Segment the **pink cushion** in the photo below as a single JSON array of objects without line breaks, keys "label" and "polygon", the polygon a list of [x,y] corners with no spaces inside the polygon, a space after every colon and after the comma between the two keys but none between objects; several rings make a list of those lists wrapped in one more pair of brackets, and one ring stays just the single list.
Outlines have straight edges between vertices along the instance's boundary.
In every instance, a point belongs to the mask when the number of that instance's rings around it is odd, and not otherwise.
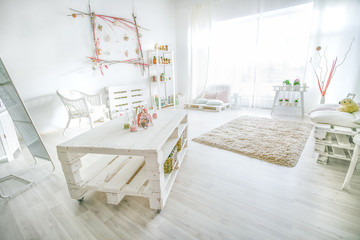
[{"label": "pink cushion", "polygon": [[216,94],[216,99],[223,101],[225,103],[229,103],[230,101],[230,94],[228,90],[224,90],[219,92]]},{"label": "pink cushion", "polygon": [[214,92],[205,91],[204,98],[209,99],[216,99],[217,94],[218,93]]}]

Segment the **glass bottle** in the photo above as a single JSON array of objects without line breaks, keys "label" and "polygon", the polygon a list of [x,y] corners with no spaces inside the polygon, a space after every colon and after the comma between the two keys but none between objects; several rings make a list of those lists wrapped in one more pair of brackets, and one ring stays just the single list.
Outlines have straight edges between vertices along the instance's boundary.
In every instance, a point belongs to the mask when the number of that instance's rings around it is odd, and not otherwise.
[{"label": "glass bottle", "polygon": [[130,121],[128,112],[126,111],[124,115],[124,126],[123,124],[124,128],[125,129],[129,129],[130,127]]}]

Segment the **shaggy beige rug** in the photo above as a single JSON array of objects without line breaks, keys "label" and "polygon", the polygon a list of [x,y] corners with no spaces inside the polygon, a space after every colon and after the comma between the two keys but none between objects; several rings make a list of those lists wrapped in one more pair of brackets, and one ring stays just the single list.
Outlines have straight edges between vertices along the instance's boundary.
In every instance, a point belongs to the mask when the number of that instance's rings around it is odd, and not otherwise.
[{"label": "shaggy beige rug", "polygon": [[294,167],[297,163],[312,128],[312,125],[307,123],[294,122],[247,116],[242,116],[211,131],[193,139],[196,142],[214,147],[231,151],[251,157],[266,161],[271,163],[288,167]]}]

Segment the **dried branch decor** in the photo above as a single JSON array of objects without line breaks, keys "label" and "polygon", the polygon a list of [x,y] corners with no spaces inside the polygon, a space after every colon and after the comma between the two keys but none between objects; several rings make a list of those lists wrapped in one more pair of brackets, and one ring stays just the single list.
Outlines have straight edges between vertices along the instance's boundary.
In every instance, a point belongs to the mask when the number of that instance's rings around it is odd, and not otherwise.
[{"label": "dried branch decor", "polygon": [[[92,66],[94,70],[98,67],[102,75],[104,75],[103,68],[104,66],[108,70],[108,66],[113,64],[120,63],[125,63],[134,64],[138,66],[143,76],[145,71],[145,67],[149,65],[144,62],[144,60],[141,43],[141,35],[138,29],[147,30],[139,26],[136,21],[136,17],[134,13],[132,13],[133,20],[124,18],[109,16],[107,15],[97,14],[93,12],[89,2],[89,13],[84,12],[70,8],[73,13],[67,16],[70,16],[76,18],[79,16],[83,17],[88,16],[90,17],[91,23],[92,32],[94,44],[94,57],[88,57],[91,61],[93,65]],[[104,54],[109,56],[110,52],[103,52],[100,46],[101,44],[100,40],[102,36],[104,30],[104,26],[106,26],[114,32],[116,27],[122,28],[130,33],[134,34],[136,38],[136,46],[133,51],[136,52],[137,57],[123,60],[108,60],[100,56]],[[111,37],[107,33],[104,38],[105,42],[109,42]],[[129,39],[126,33],[123,39],[126,43]],[[127,49],[123,54],[127,57],[130,55]]]},{"label": "dried branch decor", "polygon": [[331,65],[330,72],[329,71],[329,67],[328,60],[326,56],[326,49],[327,51],[326,47],[321,54],[322,48],[321,46],[316,47],[317,57],[318,59],[314,64],[311,57],[310,62],[313,69],[317,79],[319,89],[322,96],[322,101],[324,101],[324,98],[329,85],[331,80],[334,76],[338,67],[342,65],[346,59],[348,54],[350,51],[352,47],[352,43],[356,40],[353,38],[346,53],[345,53],[344,57],[342,61],[338,62],[338,57],[337,57],[333,60]]}]

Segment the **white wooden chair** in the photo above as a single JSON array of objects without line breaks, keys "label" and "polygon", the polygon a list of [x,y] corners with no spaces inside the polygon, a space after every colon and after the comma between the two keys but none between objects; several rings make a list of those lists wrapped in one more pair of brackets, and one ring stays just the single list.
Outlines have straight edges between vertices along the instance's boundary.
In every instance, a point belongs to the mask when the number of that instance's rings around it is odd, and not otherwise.
[{"label": "white wooden chair", "polygon": [[93,122],[97,121],[101,119],[101,120],[105,121],[106,117],[106,112],[108,111],[105,105],[102,104],[102,98],[100,93],[94,95],[90,95],[76,90],[64,89],[57,90],[57,94],[60,98],[64,105],[68,113],[69,119],[63,133],[65,136],[65,132],[69,126],[71,119],[79,119],[79,126],[81,122],[81,118],[88,118],[90,123],[91,128],[93,128]]}]

